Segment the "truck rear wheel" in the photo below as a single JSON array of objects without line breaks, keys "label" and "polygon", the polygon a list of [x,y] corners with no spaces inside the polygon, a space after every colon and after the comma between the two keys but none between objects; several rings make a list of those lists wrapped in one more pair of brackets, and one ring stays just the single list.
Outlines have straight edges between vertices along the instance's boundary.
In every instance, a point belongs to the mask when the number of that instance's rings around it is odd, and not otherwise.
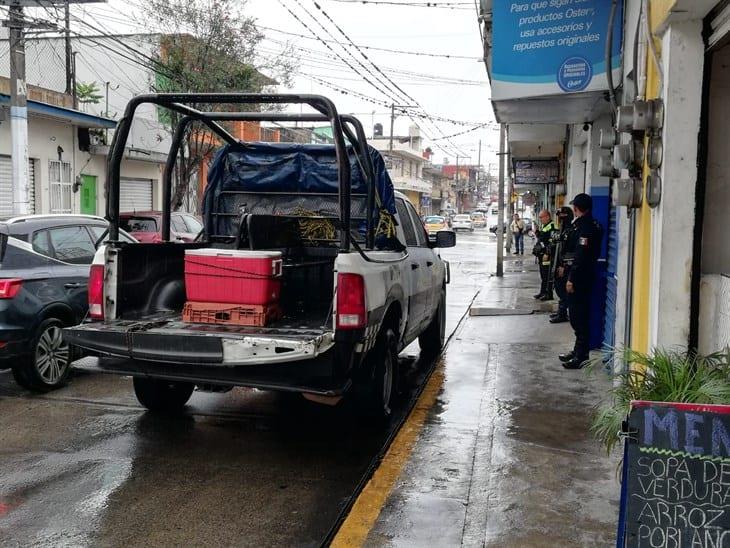
[{"label": "truck rear wheel", "polygon": [[419,344],[422,352],[429,356],[434,356],[438,354],[443,347],[445,342],[446,320],[446,293],[442,290],[440,298],[439,306],[429,326],[423,331],[419,337]]},{"label": "truck rear wheel", "polygon": [[375,345],[368,355],[364,372],[364,377],[355,386],[359,409],[367,416],[376,419],[387,419],[392,413],[392,406],[395,399],[397,387],[397,370],[398,366],[397,345],[397,336],[391,327],[384,326],[381,330]]},{"label": "truck rear wheel", "polygon": [[194,388],[194,384],[185,382],[176,382],[157,379],[134,377],[133,382],[136,397],[141,404],[151,411],[162,413],[172,413],[181,411],[193,393]]}]

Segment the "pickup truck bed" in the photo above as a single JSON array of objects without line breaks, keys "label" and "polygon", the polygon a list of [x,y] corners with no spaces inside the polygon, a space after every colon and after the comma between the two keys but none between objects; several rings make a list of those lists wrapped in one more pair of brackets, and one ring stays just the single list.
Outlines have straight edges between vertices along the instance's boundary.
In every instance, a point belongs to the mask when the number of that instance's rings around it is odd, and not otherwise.
[{"label": "pickup truck bed", "polygon": [[140,360],[180,364],[213,364],[229,366],[247,365],[253,362],[273,364],[313,358],[329,350],[334,342],[331,328],[320,326],[313,317],[305,317],[296,320],[284,319],[268,327],[249,327],[184,323],[178,312],[165,312],[151,315],[138,319],[88,323],[67,330],[66,336],[69,343],[97,352]]},{"label": "pickup truck bed", "polygon": [[174,381],[186,381],[201,385],[238,386],[244,384],[250,387],[308,393],[326,396],[339,396],[349,388],[350,382],[337,376],[333,333],[330,329],[320,326],[312,319],[285,319],[267,328],[182,323],[180,313],[160,313],[136,320],[120,320],[109,323],[98,322],[83,324],[67,330],[66,336],[70,343],[102,354],[97,362],[86,362],[82,369],[125,375],[146,376]]}]

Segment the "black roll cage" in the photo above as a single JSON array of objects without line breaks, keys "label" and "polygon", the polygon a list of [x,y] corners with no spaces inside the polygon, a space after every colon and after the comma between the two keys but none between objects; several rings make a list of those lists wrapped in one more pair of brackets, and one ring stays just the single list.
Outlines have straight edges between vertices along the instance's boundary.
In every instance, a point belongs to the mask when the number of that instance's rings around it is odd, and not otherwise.
[{"label": "black roll cage", "polygon": [[[362,125],[358,119],[349,115],[339,115],[333,102],[324,96],[308,94],[275,94],[221,93],[189,94],[160,93],[138,95],[128,103],[123,116],[119,122],[111,144],[107,167],[107,198],[106,217],[110,224],[109,239],[114,242],[119,240],[120,206],[120,169],[127,141],[137,108],[143,104],[156,104],[183,115],[175,129],[163,174],[162,241],[169,241],[171,212],[172,176],[187,127],[194,122],[201,122],[228,144],[239,144],[237,140],[218,121],[261,121],[280,122],[303,121],[328,121],[332,127],[338,170],[338,193],[341,252],[349,252],[353,239],[350,231],[351,211],[351,173],[345,138],[350,142],[367,181],[367,192],[366,249],[373,249],[375,238],[374,214],[376,185],[373,165]],[[307,104],[319,113],[304,114],[271,112],[205,112],[187,105],[191,103],[216,104]]]}]

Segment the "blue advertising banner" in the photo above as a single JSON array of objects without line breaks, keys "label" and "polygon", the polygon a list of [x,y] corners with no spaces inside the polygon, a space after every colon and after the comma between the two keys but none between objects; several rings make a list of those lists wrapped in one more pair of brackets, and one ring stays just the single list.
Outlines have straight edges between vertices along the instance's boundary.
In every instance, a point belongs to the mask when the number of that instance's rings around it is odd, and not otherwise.
[{"label": "blue advertising banner", "polygon": [[[611,0],[544,0],[532,1],[494,0],[493,6],[492,100],[501,100],[593,91],[607,90],[605,51]],[[613,36],[611,63],[615,82],[620,80],[623,15],[623,2],[620,0],[612,28]]]}]

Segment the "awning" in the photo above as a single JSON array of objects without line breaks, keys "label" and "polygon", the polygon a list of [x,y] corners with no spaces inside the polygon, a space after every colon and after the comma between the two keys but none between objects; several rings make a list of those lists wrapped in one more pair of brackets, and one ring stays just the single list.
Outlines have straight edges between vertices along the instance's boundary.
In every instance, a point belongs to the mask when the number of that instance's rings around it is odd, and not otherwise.
[{"label": "awning", "polygon": [[[28,100],[27,105],[29,115],[36,115],[68,123],[78,127],[91,128],[112,128],[116,127],[116,121],[75,110],[43,103],[38,101]],[[10,96],[5,94],[0,94],[0,105],[10,107]]]}]

